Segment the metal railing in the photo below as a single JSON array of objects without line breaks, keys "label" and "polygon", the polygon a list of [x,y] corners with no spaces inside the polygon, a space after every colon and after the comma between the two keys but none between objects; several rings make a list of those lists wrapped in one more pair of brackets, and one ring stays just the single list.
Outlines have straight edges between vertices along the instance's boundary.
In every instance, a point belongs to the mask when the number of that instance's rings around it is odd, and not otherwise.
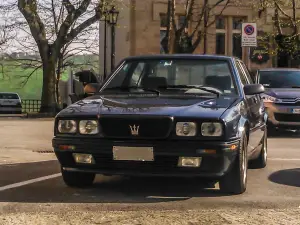
[{"label": "metal railing", "polygon": [[24,113],[28,113],[39,112],[41,104],[41,100],[33,99],[23,99],[22,102],[22,112]]}]

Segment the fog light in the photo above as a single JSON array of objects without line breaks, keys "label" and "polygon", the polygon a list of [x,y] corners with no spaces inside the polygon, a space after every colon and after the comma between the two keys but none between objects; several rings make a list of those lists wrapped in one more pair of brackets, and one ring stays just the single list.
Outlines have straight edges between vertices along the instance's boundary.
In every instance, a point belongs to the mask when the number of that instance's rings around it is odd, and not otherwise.
[{"label": "fog light", "polygon": [[94,164],[95,163],[93,158],[91,154],[85,154],[73,153],[73,157],[76,163],[90,164]]},{"label": "fog light", "polygon": [[202,159],[201,157],[179,157],[178,166],[181,167],[200,167],[200,166]]}]

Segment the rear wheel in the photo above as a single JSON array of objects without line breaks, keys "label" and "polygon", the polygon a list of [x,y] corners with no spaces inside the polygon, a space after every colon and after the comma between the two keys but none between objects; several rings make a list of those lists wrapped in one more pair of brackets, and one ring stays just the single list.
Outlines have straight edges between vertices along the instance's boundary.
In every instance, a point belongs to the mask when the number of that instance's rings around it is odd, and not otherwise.
[{"label": "rear wheel", "polygon": [[237,157],[233,163],[232,167],[227,173],[219,182],[220,190],[223,192],[233,194],[241,194],[245,192],[246,191],[247,179],[247,170],[248,164],[247,149],[248,143],[246,133],[243,133],[240,144]]},{"label": "rear wheel", "polygon": [[67,185],[71,187],[85,187],[89,186],[93,184],[95,178],[95,174],[91,173],[78,172],[68,171],[61,169],[62,176],[65,183]]}]

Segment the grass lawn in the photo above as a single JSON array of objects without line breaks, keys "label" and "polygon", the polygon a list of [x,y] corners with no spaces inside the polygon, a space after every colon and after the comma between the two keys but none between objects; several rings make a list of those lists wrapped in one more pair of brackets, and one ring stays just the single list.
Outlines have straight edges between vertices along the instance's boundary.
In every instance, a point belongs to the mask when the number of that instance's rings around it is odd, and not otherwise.
[{"label": "grass lawn", "polygon": [[[22,76],[26,76],[30,74],[34,69],[28,68],[30,69],[25,69],[21,67],[15,66],[13,67],[8,66],[4,67],[4,75],[1,70],[0,68],[0,92],[15,92],[19,94],[22,100],[23,99],[39,99],[41,98],[42,86],[42,70],[40,69],[34,72],[25,85],[24,84],[25,79],[26,81],[26,77],[20,77]],[[64,80],[68,77],[66,72],[63,76]]]},{"label": "grass lawn", "polygon": [[[22,99],[40,99],[42,90],[42,70],[40,69],[35,71],[29,79],[25,85],[22,85],[26,79],[26,78],[35,68],[27,68],[22,65],[19,61],[17,65],[16,62],[10,61],[0,61],[0,92],[15,92],[19,94]],[[84,64],[85,61],[83,56],[76,56],[75,60],[78,60],[74,63]],[[68,71],[66,70],[62,76],[62,80],[66,80],[68,77]],[[97,63],[97,57],[93,57],[95,58],[95,63]]]}]

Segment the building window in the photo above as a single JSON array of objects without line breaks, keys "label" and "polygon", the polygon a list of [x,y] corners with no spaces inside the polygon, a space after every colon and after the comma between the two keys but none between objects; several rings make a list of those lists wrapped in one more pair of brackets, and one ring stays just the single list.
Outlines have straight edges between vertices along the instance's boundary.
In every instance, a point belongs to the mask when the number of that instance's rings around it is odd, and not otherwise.
[{"label": "building window", "polygon": [[[186,18],[185,15],[179,15],[178,18],[178,27],[180,28],[184,26],[185,18]],[[186,29],[188,27],[188,23],[185,27]]]},{"label": "building window", "polygon": [[168,21],[167,14],[160,14],[160,27],[167,27],[168,23]]},{"label": "building window", "polygon": [[225,33],[217,33],[216,36],[216,54],[223,55],[225,55]]},{"label": "building window", "polygon": [[[168,24],[168,19],[167,14],[163,13],[161,13],[160,16],[160,52],[161,54],[165,53],[162,43],[162,41],[166,36]],[[185,19],[186,18],[185,15],[176,15],[175,21],[176,19],[178,28],[182,27],[184,25]],[[187,29],[188,25],[188,23],[186,26]]]},{"label": "building window", "polygon": [[225,29],[225,18],[223,17],[217,17],[216,20],[216,29]]},{"label": "building window", "polygon": [[242,59],[243,54],[243,50],[241,46],[241,30],[242,24],[245,19],[244,17],[227,17],[221,16],[223,17],[217,17],[216,20],[216,54],[235,56],[241,59]]},{"label": "building window", "polygon": [[160,14],[160,52],[161,54],[165,53],[163,46],[162,40],[166,37],[168,22],[167,14]]}]

